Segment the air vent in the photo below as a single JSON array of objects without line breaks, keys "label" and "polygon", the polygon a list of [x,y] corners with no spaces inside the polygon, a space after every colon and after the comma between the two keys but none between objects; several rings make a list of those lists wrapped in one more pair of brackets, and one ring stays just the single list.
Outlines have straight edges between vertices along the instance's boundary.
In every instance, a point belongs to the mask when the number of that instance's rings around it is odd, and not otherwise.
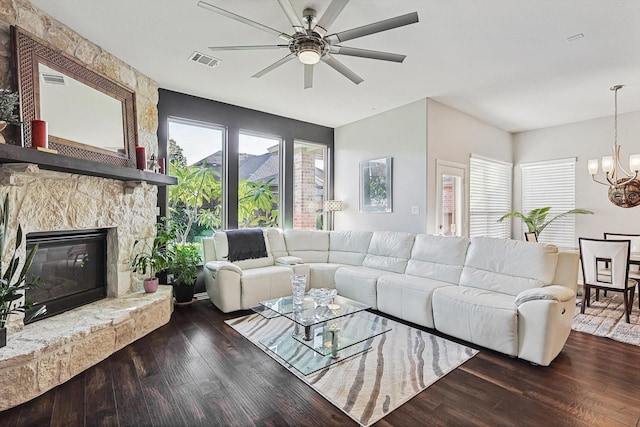
[{"label": "air vent", "polygon": [[204,54],[196,51],[191,55],[190,60],[207,66],[212,68],[217,66],[221,61],[221,60]]},{"label": "air vent", "polygon": [[41,75],[44,83],[46,83],[56,85],[65,85],[65,83],[64,76],[59,74],[52,74],[42,73]]}]

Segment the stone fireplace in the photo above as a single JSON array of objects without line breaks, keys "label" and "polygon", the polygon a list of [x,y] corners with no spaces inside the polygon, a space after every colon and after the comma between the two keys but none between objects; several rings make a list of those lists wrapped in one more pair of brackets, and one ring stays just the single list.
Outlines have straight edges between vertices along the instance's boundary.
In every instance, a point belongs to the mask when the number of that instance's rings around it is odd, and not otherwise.
[{"label": "stone fireplace", "polygon": [[[0,350],[0,411],[17,405],[35,397],[64,382],[139,338],[168,322],[172,311],[171,287],[163,286],[154,294],[139,293],[140,282],[133,276],[129,265],[133,243],[137,239],[152,239],[157,218],[157,186],[144,180],[109,178],[57,170],[33,163],[7,163],[0,164],[0,194],[10,200],[9,235],[14,236],[18,223],[22,226],[24,234],[67,232],[73,230],[107,230],[105,276],[107,297],[24,326],[23,315],[14,315],[9,318],[7,346]],[[33,6],[26,0],[0,0],[0,82],[3,87],[12,87],[10,26],[16,24],[99,73],[135,91],[136,133],[138,145],[146,148],[147,153],[157,153],[158,100],[157,83]],[[19,250],[23,261],[26,254],[26,245],[22,244]],[[16,244],[8,240],[7,245]]]},{"label": "stone fireplace", "polygon": [[[32,164],[5,164],[0,166],[0,192],[10,199],[10,229],[15,230],[20,222],[25,234],[46,232],[53,235],[72,230],[106,230],[105,278],[107,298],[99,300],[52,317],[23,326],[22,315],[10,316],[7,346],[0,349],[0,387],[4,392],[0,397],[0,410],[9,408],[39,395],[70,378],[168,321],[172,310],[172,295],[170,287],[164,287],[154,294],[136,292],[139,285],[132,275],[129,263],[133,241],[137,238],[153,235],[156,218],[156,197],[157,187],[143,183],[132,184],[116,180],[43,170]],[[26,247],[23,243],[21,259],[25,259]]]}]

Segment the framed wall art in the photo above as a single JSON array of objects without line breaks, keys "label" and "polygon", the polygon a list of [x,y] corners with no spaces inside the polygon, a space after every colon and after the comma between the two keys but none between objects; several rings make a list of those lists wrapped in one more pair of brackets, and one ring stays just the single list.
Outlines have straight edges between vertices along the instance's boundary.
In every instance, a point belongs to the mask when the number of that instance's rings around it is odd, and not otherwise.
[{"label": "framed wall art", "polygon": [[392,212],[392,157],[386,157],[360,162],[360,187],[359,208],[360,212],[383,213],[387,213]]}]

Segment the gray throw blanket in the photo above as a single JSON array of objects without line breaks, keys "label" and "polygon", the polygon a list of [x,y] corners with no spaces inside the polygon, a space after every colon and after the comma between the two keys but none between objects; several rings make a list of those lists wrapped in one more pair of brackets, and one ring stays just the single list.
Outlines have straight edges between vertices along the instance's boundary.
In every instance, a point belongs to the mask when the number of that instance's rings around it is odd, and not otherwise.
[{"label": "gray throw blanket", "polygon": [[239,229],[237,230],[227,230],[226,233],[229,251],[228,256],[228,261],[232,262],[241,260],[261,258],[268,256],[265,243],[263,232],[261,229]]}]

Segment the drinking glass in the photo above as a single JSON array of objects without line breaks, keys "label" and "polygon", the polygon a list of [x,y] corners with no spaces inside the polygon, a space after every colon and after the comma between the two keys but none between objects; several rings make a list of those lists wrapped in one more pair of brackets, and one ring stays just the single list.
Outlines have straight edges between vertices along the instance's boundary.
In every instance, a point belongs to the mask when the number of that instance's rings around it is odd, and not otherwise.
[{"label": "drinking glass", "polygon": [[306,290],[307,276],[305,275],[291,275],[291,281],[293,300],[293,305],[303,304],[305,291]]}]

